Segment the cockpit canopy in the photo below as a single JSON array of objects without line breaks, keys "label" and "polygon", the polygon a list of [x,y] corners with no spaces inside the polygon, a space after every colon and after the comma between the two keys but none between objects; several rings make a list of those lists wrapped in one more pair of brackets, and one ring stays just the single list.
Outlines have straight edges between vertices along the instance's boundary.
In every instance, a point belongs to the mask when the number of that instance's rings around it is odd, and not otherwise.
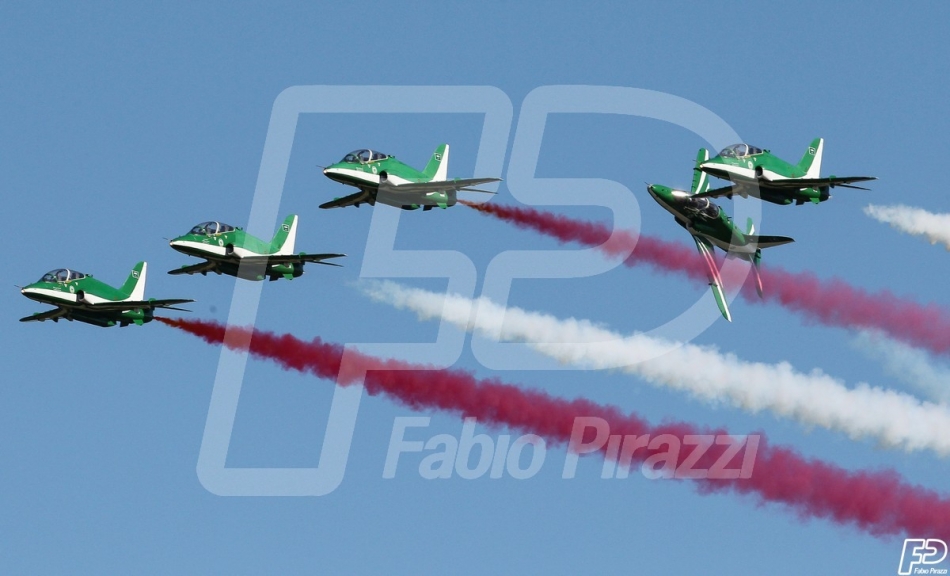
[{"label": "cockpit canopy", "polygon": [[720,207],[706,198],[700,198],[690,197],[685,202],[685,210],[713,219],[718,218],[720,213]]},{"label": "cockpit canopy", "polygon": [[373,161],[381,160],[391,157],[389,155],[368,149],[362,149],[360,150],[356,150],[346,155],[341,162],[346,163],[365,163]]},{"label": "cockpit canopy", "polygon": [[741,143],[726,147],[718,154],[722,157],[743,157],[762,153],[764,151],[757,147]]},{"label": "cockpit canopy", "polygon": [[204,222],[195,226],[190,230],[189,234],[198,235],[208,235],[208,236],[232,231],[236,229],[234,226],[214,221],[207,222]]},{"label": "cockpit canopy", "polygon": [[70,281],[81,279],[87,277],[87,275],[83,273],[67,269],[55,269],[47,273],[41,278],[40,282],[47,282],[52,283],[59,282],[64,283]]}]

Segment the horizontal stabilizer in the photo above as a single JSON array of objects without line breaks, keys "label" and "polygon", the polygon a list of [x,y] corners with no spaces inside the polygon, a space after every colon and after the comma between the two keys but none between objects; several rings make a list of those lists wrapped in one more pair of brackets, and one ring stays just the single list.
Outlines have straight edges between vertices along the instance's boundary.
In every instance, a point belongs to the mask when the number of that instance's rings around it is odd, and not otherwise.
[{"label": "horizontal stabilizer", "polygon": [[850,184],[833,184],[835,185],[829,187],[838,187],[854,189],[867,191],[871,190],[868,188],[859,186],[855,186]]},{"label": "horizontal stabilizer", "polygon": [[781,236],[751,235],[746,235],[745,238],[748,243],[756,243],[759,249],[773,247],[794,242],[793,238]]},{"label": "horizontal stabilizer", "polygon": [[98,303],[85,306],[84,309],[99,311],[122,311],[136,309],[145,309],[170,308],[175,305],[194,302],[194,299],[148,299],[150,300],[127,301],[105,302]]},{"label": "horizontal stabilizer", "polygon": [[794,189],[828,187],[832,188],[837,187],[845,187],[865,190],[869,189],[850,185],[855,182],[862,182],[876,180],[876,177],[859,176],[845,177],[832,177],[822,178],[800,178],[774,179],[764,180],[762,185],[771,188],[783,188]]}]

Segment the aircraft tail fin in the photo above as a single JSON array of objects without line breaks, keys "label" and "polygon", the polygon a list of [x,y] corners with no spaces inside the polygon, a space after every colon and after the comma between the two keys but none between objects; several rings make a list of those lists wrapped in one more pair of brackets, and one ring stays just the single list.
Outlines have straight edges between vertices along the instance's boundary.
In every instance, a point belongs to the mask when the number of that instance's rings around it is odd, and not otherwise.
[{"label": "aircraft tail fin", "polygon": [[447,178],[447,174],[449,154],[449,144],[441,144],[435,151],[432,157],[424,169],[423,174],[427,179],[427,181],[445,181]]},{"label": "aircraft tail fin", "polygon": [[126,281],[119,290],[123,297],[123,300],[138,301],[144,300],[145,284],[146,286],[147,264],[144,260],[135,265]]},{"label": "aircraft tail fin", "polygon": [[816,138],[810,144],[808,149],[798,165],[798,168],[804,172],[804,178],[819,178],[822,158],[823,146],[823,138]]},{"label": "aircraft tail fin", "polygon": [[696,165],[694,169],[694,173],[691,190],[692,195],[699,194],[708,191],[710,183],[708,174],[699,169],[700,165],[709,159],[709,153],[707,149],[701,148],[698,152],[696,160]]},{"label": "aircraft tail fin", "polygon": [[290,214],[284,221],[276,233],[271,243],[271,253],[277,255],[289,255],[294,253],[298,218],[296,214]]},{"label": "aircraft tail fin", "polygon": [[752,269],[757,293],[760,298],[764,298],[762,277],[761,276],[759,268],[761,260],[761,248],[757,248],[752,259]]}]

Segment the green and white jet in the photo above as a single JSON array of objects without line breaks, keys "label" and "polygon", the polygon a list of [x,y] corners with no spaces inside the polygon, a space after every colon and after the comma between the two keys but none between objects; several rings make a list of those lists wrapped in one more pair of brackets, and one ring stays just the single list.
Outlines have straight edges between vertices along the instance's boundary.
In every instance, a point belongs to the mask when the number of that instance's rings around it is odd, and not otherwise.
[{"label": "green and white jet", "polygon": [[[658,185],[648,185],[648,192],[660,205],[674,216],[676,222],[685,228],[692,236],[706,264],[707,274],[712,292],[723,317],[731,322],[731,317],[724,294],[722,280],[713,255],[716,246],[726,252],[727,257],[736,257],[750,262],[755,276],[756,288],[761,298],[763,291],[762,281],[758,270],[762,249],[793,242],[792,238],[780,236],[755,236],[752,220],[748,219],[746,232],[742,232],[720,207],[703,195],[709,188],[708,174],[696,169],[693,179],[691,193]],[[700,149],[697,159],[697,167],[708,160],[708,150]]]},{"label": "green and white jet", "polygon": [[420,172],[397,160],[393,156],[367,149],[357,150],[348,154],[339,162],[326,167],[323,171],[326,176],[335,181],[358,188],[359,192],[324,203],[319,207],[324,209],[380,203],[408,210],[414,210],[422,207],[424,211],[437,207],[444,209],[457,204],[457,191],[481,192],[495,194],[491,191],[470,188],[477,185],[501,181],[496,178],[447,179],[449,144],[442,144],[436,150],[424,170]]},{"label": "green and white jet", "polygon": [[140,325],[152,321],[155,308],[187,311],[173,306],[194,301],[189,299],[144,299],[147,265],[144,261],[136,264],[125,283],[119,288],[112,287],[86,274],[68,269],[51,270],[38,281],[21,288],[21,293],[33,300],[55,306],[54,310],[37,313],[20,319],[21,322],[52,320],[57,323],[61,318],[71,321],[75,320],[103,327],[118,325],[124,327],[130,324]]},{"label": "green and white jet", "polygon": [[185,266],[167,272],[173,275],[200,273],[205,276],[209,272],[258,281],[268,278],[272,281],[282,278],[291,279],[301,276],[304,272],[304,264],[309,262],[335,266],[340,265],[322,261],[346,256],[345,254],[329,253],[318,254],[294,253],[298,216],[292,213],[283,222],[271,242],[265,242],[247,233],[241,228],[215,221],[204,222],[195,226],[185,235],[172,239],[169,243],[172,248],[185,254],[206,259],[202,263]]},{"label": "green and white jet", "polygon": [[875,177],[860,176],[844,177],[831,176],[822,178],[820,174],[823,146],[823,139],[815,138],[798,164],[790,164],[774,156],[767,150],[741,143],[724,148],[717,156],[702,163],[696,168],[712,176],[732,181],[732,185],[704,192],[703,197],[732,197],[733,193],[744,197],[753,196],[772,203],[787,205],[793,203],[799,205],[809,202],[817,204],[830,198],[829,188],[840,187],[867,190],[851,183],[875,180]]}]

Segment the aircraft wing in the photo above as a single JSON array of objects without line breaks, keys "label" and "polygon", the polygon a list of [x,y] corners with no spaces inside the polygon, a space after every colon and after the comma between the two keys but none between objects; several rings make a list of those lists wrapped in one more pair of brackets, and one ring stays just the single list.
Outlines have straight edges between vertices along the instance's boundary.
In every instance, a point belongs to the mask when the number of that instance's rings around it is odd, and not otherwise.
[{"label": "aircraft wing", "polygon": [[725,298],[723,290],[723,284],[713,255],[714,247],[710,242],[701,236],[693,235],[693,238],[700,253],[704,258],[707,268],[707,273],[712,291],[718,306],[723,316],[726,320],[731,322],[731,316]]},{"label": "aircraft wing", "polygon": [[312,254],[300,253],[302,254],[278,255],[246,256],[240,259],[240,262],[253,265],[290,264],[295,263],[315,263],[334,266],[341,266],[341,265],[322,261],[333,258],[345,257],[346,254],[329,253],[319,254]]},{"label": "aircraft wing", "polygon": [[865,190],[869,189],[851,185],[852,183],[876,180],[876,177],[866,177],[862,176],[848,177],[832,177],[823,178],[793,178],[787,179],[763,180],[769,187],[798,189],[805,188],[818,188],[827,186],[832,188],[837,186]]},{"label": "aircraft wing", "polygon": [[195,265],[186,266],[168,271],[168,274],[173,275],[204,273],[211,271],[215,268],[216,264],[209,260]]},{"label": "aircraft wing", "polygon": [[360,191],[353,194],[335,199],[320,205],[319,208],[324,209],[336,208],[350,206],[358,206],[363,203],[367,203],[371,205],[375,205],[375,197],[371,192],[361,189]]},{"label": "aircraft wing", "polygon": [[39,312],[23,318],[18,321],[22,322],[37,321],[56,320],[65,315],[67,311],[63,308],[59,307],[45,312]]},{"label": "aircraft wing", "polygon": [[140,301],[126,301],[104,302],[93,304],[88,304],[76,307],[94,311],[113,311],[115,312],[136,309],[153,309],[160,308],[184,311],[189,311],[173,307],[179,304],[194,302],[192,299],[152,299]]},{"label": "aircraft wing", "polygon": [[731,198],[735,191],[735,186],[730,185],[710,190],[700,193],[694,194],[693,197],[700,198],[711,198],[724,197]]},{"label": "aircraft wing", "polygon": [[483,184],[502,181],[498,178],[473,178],[471,179],[456,179],[450,180],[397,184],[387,183],[386,186],[391,190],[402,192],[407,192],[424,193],[453,190],[456,191],[467,191],[480,192],[494,194],[494,192],[472,188],[470,187]]}]

